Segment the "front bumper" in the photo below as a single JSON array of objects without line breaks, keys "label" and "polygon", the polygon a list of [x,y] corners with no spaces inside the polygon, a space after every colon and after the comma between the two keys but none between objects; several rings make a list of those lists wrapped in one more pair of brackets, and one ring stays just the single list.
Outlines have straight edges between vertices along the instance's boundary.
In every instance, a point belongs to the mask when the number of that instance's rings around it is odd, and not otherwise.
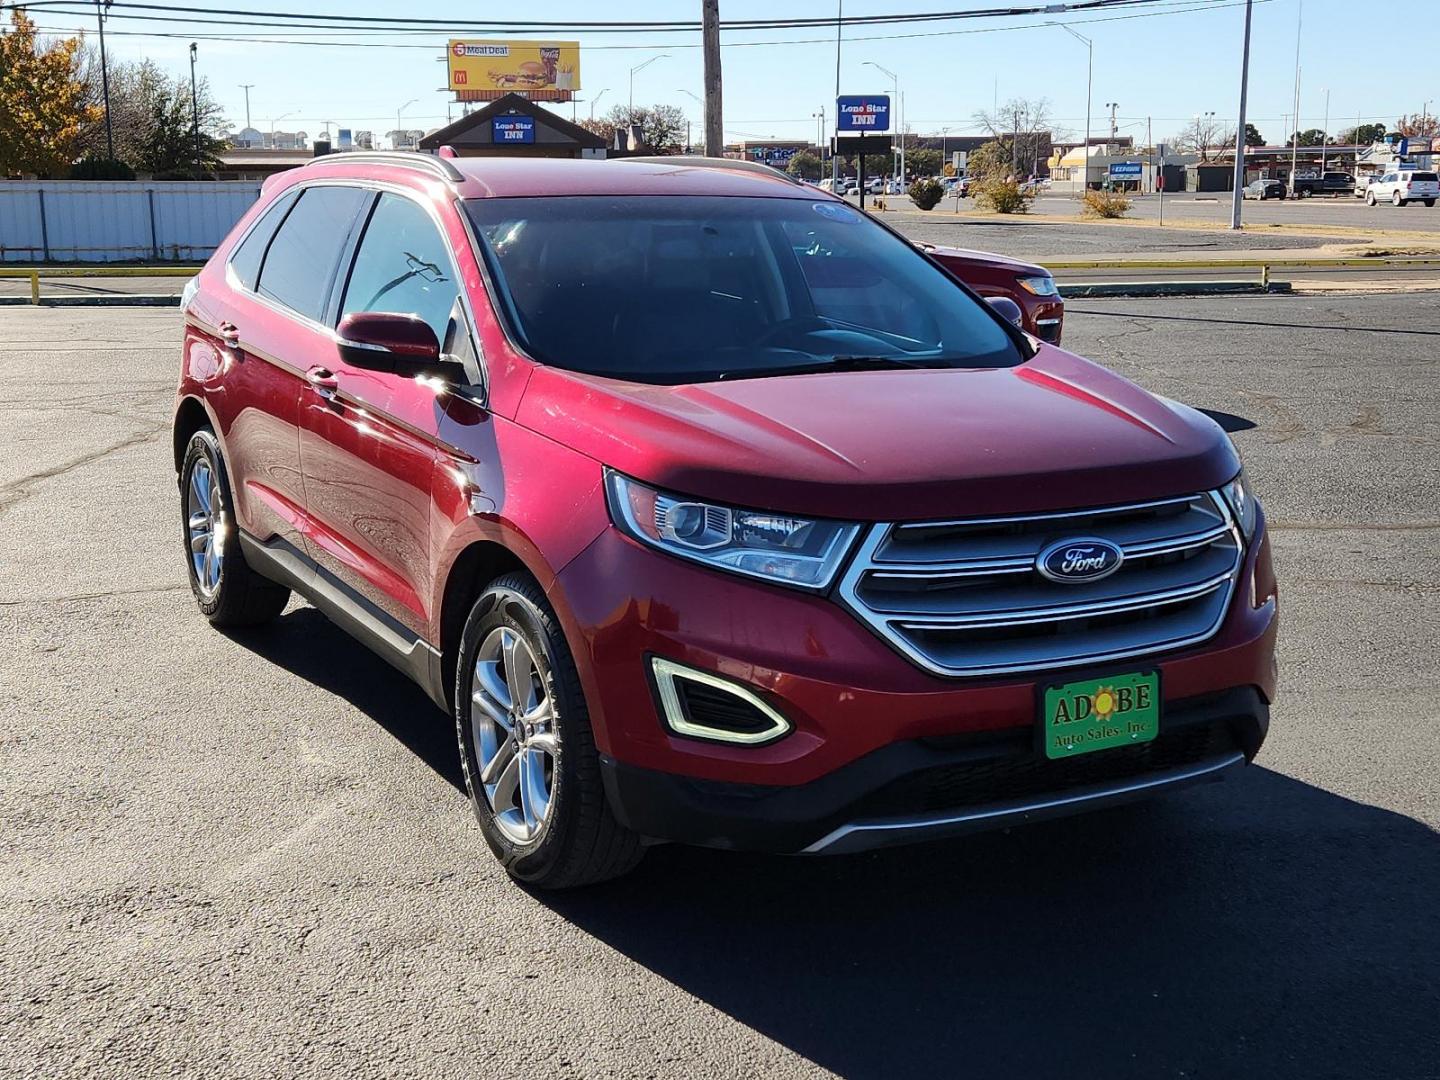
[{"label": "front bumper", "polygon": [[[1253,756],[1264,738],[1275,687],[1274,645],[1278,614],[1268,546],[1263,527],[1242,565],[1229,612],[1218,632],[1201,645],[1157,655],[1142,662],[1160,671],[1163,702],[1161,735],[1156,742],[1073,758],[1063,776],[1034,758],[1036,685],[1056,681],[1052,673],[957,679],[930,675],[902,657],[833,599],[765,584],[686,563],[607,530],[558,575],[550,592],[577,663],[605,773],[608,797],[619,819],[645,836],[717,846],[780,851],[849,850],[1052,816],[1207,777]],[[764,745],[737,746],[678,736],[661,720],[645,657],[659,657],[740,683],[783,714],[794,730]],[[1083,678],[1088,672],[1070,668],[1066,678]]]},{"label": "front bumper", "polygon": [[716,783],[631,766],[603,757],[602,770],[612,809],[623,824],[647,837],[722,848],[810,854],[845,853],[923,841],[1037,821],[1129,801],[1219,777],[1253,757],[1268,731],[1268,707],[1255,687],[1244,687],[1167,705],[1156,741],[1053,762],[1038,754],[1027,730],[990,738],[912,740],[883,748],[810,784],[793,787]]}]

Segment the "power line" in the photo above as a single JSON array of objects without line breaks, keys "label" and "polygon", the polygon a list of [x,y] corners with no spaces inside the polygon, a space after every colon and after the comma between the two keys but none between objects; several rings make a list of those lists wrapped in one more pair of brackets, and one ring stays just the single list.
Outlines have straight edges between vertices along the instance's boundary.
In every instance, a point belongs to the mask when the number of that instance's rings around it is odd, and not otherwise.
[{"label": "power line", "polygon": [[[701,24],[693,21],[604,22],[596,21],[544,22],[540,21],[443,19],[408,17],[337,15],[165,5],[117,0],[108,9],[111,18],[138,21],[229,26],[256,26],[271,30],[353,28],[364,27],[394,30],[438,27],[450,30],[480,29],[499,34],[533,33],[561,29],[579,33],[697,33]],[[722,24],[722,31],[827,28],[837,26],[872,26],[1047,15],[1046,5],[1027,5],[953,11],[851,16],[840,18],[796,18],[735,20]],[[72,14],[87,9],[87,0],[12,0],[9,7],[46,8],[58,14]],[[1067,13],[1113,8],[1155,5],[1165,0],[1080,0],[1065,7]],[[162,11],[164,15],[135,14],[131,11]]]},{"label": "power line", "polygon": [[[341,48],[417,49],[435,52],[445,49],[445,42],[388,42],[325,40],[249,35],[237,31],[227,34],[198,32],[186,33],[136,30],[124,31],[110,30],[112,36],[211,41],[250,44],[273,44]],[[1204,0],[1197,2],[1182,0],[1149,0],[1167,10],[1068,20],[1067,25],[1096,24],[1186,14],[1243,6],[1244,0]],[[1028,23],[1020,25],[999,26],[960,30],[944,30],[919,33],[863,35],[848,37],[846,41],[890,41],[1009,32],[1040,28],[1044,23]],[[698,43],[644,43],[621,45],[584,45],[586,52],[668,49],[699,49]],[[833,38],[820,38],[722,42],[722,48],[833,44]],[[427,31],[391,31],[366,30],[333,32],[328,37],[353,36],[377,36],[384,33],[421,34]],[[37,28],[48,32],[73,32],[73,27],[42,26]],[[1258,4],[1275,0],[1256,0]]]}]

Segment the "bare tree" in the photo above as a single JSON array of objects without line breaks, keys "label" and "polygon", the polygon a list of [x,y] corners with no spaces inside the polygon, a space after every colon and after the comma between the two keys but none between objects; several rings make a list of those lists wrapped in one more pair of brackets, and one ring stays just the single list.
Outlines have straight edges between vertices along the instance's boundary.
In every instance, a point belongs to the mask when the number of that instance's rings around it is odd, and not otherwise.
[{"label": "bare tree", "polygon": [[[135,166],[144,154],[146,145],[156,133],[159,116],[175,111],[174,102],[181,101],[184,123],[191,123],[189,73],[171,74],[151,59],[135,62],[117,61],[112,58],[109,64],[110,106],[116,158]],[[224,134],[226,126],[223,110],[215,100],[206,79],[202,77],[198,82],[197,95],[201,135],[217,139]],[[82,50],[81,76],[87,88],[87,101],[98,107],[103,105],[98,49],[87,43]],[[106,149],[105,123],[101,112],[100,119],[87,125],[82,134],[82,152],[88,156],[103,157]]]},{"label": "bare tree", "polygon": [[604,117],[579,121],[581,126],[605,139],[612,144],[616,130],[625,131],[632,124],[639,125],[642,142],[655,154],[678,154],[684,152],[687,135],[687,124],[682,110],[672,105],[658,104],[651,107],[616,105]]},{"label": "bare tree", "polygon": [[1048,98],[1030,99],[1012,98],[993,112],[982,110],[974,113],[974,120],[987,131],[1009,156],[1012,171],[1016,176],[1032,171],[1041,159],[1048,158],[1051,150],[1052,120]]},{"label": "bare tree", "polygon": [[1235,141],[1235,129],[1217,121],[1212,114],[1196,117],[1171,140],[1174,147],[1181,152],[1198,154],[1199,164],[1207,164],[1231,155]]}]

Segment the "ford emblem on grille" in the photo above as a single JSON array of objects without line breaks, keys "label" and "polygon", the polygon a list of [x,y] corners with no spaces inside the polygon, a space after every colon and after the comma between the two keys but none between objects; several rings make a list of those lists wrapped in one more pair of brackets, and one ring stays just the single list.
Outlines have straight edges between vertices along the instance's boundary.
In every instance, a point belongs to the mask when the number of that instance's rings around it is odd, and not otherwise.
[{"label": "ford emblem on grille", "polygon": [[1095,538],[1071,538],[1048,545],[1037,556],[1035,565],[1040,574],[1050,580],[1061,583],[1082,583],[1100,580],[1114,573],[1124,561],[1124,551],[1111,541]]}]

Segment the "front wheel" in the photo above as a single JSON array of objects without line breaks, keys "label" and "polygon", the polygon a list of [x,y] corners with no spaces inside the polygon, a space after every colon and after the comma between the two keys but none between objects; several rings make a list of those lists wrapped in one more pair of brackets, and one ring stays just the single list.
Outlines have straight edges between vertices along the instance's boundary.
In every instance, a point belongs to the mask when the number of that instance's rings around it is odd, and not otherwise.
[{"label": "front wheel", "polygon": [[604,793],[597,752],[578,672],[555,616],[539,586],[525,574],[509,574],[494,581],[473,605],[461,638],[454,698],[457,736],[468,794],[487,842],[510,876],[536,887],[558,889],[585,885],[617,877],[631,870],[644,855],[639,837],[616,822]]},{"label": "front wheel", "polygon": [[192,434],[180,470],[181,523],[191,589],[200,609],[213,626],[234,627],[262,624],[278,616],[287,604],[291,590],[263,578],[248,566],[239,547],[231,489],[218,439],[207,427]]},{"label": "front wheel", "polygon": [[1377,201],[1374,192],[1367,192],[1365,198],[1366,204],[1372,207],[1377,206]]}]

